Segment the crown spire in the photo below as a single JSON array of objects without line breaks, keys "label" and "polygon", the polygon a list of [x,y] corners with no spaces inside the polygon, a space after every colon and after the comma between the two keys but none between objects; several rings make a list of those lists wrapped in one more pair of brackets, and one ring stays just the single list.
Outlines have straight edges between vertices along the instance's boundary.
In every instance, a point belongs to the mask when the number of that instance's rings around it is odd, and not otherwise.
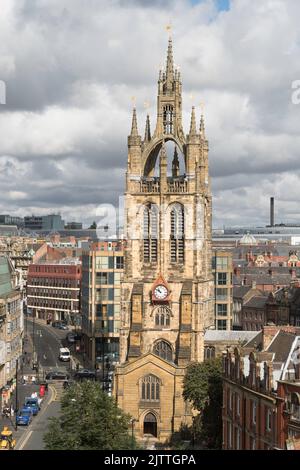
[{"label": "crown spire", "polygon": [[173,54],[172,43],[172,39],[173,38],[169,37],[168,48],[167,55],[166,74],[167,87],[170,88],[174,79],[174,73]]},{"label": "crown spire", "polygon": [[145,136],[144,140],[145,142],[149,142],[151,139],[150,121],[149,115],[150,114],[147,114],[145,130]]},{"label": "crown spire", "polygon": [[202,139],[205,139],[205,127],[204,116],[202,112],[200,120],[200,135]]},{"label": "crown spire", "polygon": [[179,163],[177,147],[175,144],[174,153],[172,164],[172,177],[178,177],[179,175]]},{"label": "crown spire", "polygon": [[135,137],[139,135],[138,133],[137,122],[136,109],[134,106],[133,111],[132,119],[131,136],[134,137]]},{"label": "crown spire", "polygon": [[190,130],[189,134],[191,135],[195,135],[197,133],[196,126],[195,109],[194,105],[192,108],[191,117]]}]

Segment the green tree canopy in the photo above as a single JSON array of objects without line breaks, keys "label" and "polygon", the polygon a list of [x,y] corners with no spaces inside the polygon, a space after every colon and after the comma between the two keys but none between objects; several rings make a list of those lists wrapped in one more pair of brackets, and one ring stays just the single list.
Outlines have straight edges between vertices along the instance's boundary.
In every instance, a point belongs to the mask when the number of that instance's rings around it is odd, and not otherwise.
[{"label": "green tree canopy", "polygon": [[90,229],[97,229],[97,223],[94,221],[89,228]]},{"label": "green tree canopy", "polygon": [[204,361],[203,363],[194,363],[189,366],[184,381],[184,388],[183,395],[186,400],[190,401],[195,409],[199,411],[199,415],[194,420],[194,431],[200,441],[205,441],[210,448],[221,448],[222,436],[222,358],[217,358]]},{"label": "green tree canopy", "polygon": [[136,443],[128,431],[128,427],[130,422],[130,417],[117,407],[115,400],[102,391],[99,383],[87,381],[81,383],[77,383],[68,388],[63,394],[61,402],[61,414],[59,418],[49,418],[50,423],[47,432],[44,437],[47,450],[119,450],[136,448]]}]

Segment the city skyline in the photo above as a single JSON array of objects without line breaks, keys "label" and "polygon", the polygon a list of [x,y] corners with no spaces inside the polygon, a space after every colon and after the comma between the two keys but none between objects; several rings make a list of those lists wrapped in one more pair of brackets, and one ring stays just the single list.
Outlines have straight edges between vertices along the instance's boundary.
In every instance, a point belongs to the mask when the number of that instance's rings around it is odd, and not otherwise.
[{"label": "city skyline", "polygon": [[300,7],[289,1],[271,2],[261,5],[245,0],[226,2],[203,1],[145,2],[88,2],[86,10],[81,10],[79,1],[45,2],[41,8],[35,3],[5,0],[0,20],[3,52],[0,63],[0,78],[6,83],[7,95],[6,105],[1,105],[0,183],[1,187],[0,212],[16,215],[45,214],[59,211],[66,220],[81,220],[87,225],[97,218],[97,207],[104,203],[116,204],[119,196],[123,194],[126,163],[126,139],[130,131],[128,124],[133,104],[137,107],[139,132],[143,135],[146,112],[154,125],[156,84],[160,64],[157,56],[164,65],[168,34],[165,26],[171,22],[174,47],[174,60],[180,67],[185,92],[183,96],[183,129],[188,132],[191,106],[195,104],[198,123],[200,116],[200,103],[204,102],[206,129],[210,144],[210,172],[212,177],[214,226],[230,225],[267,224],[269,220],[269,196],[276,196],[276,222],[300,222],[297,208],[299,169],[297,126],[299,107],[292,103],[292,83],[299,78],[297,60],[299,45],[296,17]]}]

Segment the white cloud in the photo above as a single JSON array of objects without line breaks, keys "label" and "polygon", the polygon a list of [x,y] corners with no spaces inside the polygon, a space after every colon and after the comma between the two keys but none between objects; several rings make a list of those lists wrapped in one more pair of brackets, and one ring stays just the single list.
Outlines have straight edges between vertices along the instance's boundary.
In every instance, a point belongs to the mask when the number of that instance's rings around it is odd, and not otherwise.
[{"label": "white cloud", "polygon": [[291,103],[292,81],[300,78],[299,58],[300,48],[300,31],[298,25],[300,3],[293,0],[232,0],[230,10],[219,15],[212,0],[205,1],[194,6],[187,0],[149,2],[136,1],[86,0],[83,5],[81,0],[1,0],[0,33],[0,78],[7,82],[7,105],[0,110],[0,212],[30,213],[61,210],[67,219],[82,218],[89,221],[94,217],[97,205],[102,202],[114,202],[123,191],[127,156],[126,140],[130,127],[131,96],[136,96],[139,128],[143,135],[145,114],[144,102],[149,100],[152,130],[155,126],[156,84],[159,64],[165,60],[167,38],[164,26],[171,20],[173,25],[175,62],[180,65],[183,79],[184,97],[183,105],[185,130],[188,130],[190,109],[193,102],[199,107],[200,100],[205,102],[206,128],[210,144],[210,165],[213,183],[215,224],[268,223],[269,196],[274,196],[282,220],[299,221],[298,202],[300,195],[299,107]]}]

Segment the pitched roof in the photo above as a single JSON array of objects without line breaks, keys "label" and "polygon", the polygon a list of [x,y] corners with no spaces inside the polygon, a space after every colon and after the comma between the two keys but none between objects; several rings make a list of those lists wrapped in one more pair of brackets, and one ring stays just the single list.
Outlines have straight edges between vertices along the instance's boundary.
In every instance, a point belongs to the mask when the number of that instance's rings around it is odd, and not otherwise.
[{"label": "pitched roof", "polygon": [[233,298],[242,298],[253,288],[250,286],[234,286],[233,289]]},{"label": "pitched roof", "polygon": [[275,353],[274,362],[285,362],[287,359],[289,355],[292,346],[295,339],[295,335],[290,333],[285,332],[279,329],[279,333],[278,333],[270,344],[266,351]]},{"label": "pitched roof", "polygon": [[253,308],[264,308],[265,305],[268,299],[268,297],[266,296],[252,296],[244,305],[244,307]]}]

